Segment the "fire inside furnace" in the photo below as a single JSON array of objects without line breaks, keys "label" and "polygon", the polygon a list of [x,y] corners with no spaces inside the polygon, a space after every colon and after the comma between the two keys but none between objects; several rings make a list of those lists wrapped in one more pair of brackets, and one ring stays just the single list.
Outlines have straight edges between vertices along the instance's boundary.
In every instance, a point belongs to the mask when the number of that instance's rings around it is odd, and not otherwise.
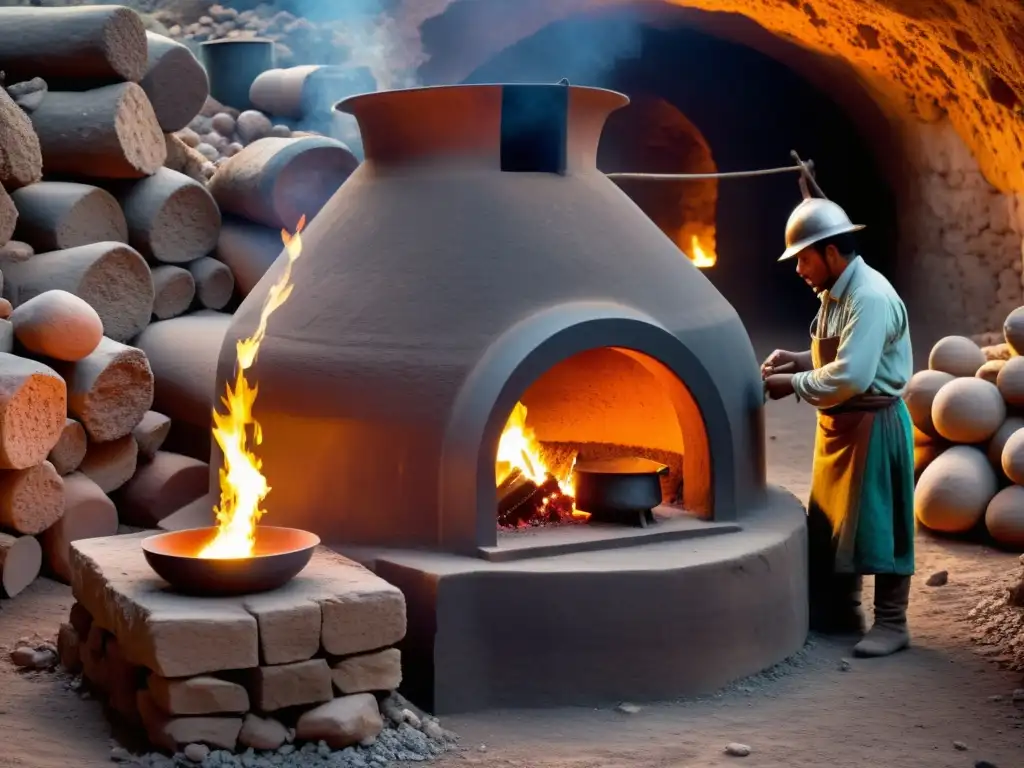
[{"label": "fire inside furnace", "polygon": [[251,449],[262,444],[262,430],[252,413],[258,393],[258,385],[248,380],[245,372],[255,363],[271,314],[288,300],[294,286],[291,280],[292,266],[302,253],[301,234],[306,218],[302,216],[293,235],[282,229],[282,237],[287,255],[287,263],[281,276],[270,289],[261,311],[258,326],[251,336],[236,343],[236,379],[226,386],[226,394],[221,400],[226,412],[213,411],[213,435],[223,454],[223,462],[219,473],[220,503],[215,509],[217,528],[216,536],[198,552],[197,557],[207,559],[236,559],[252,557],[254,552],[256,527],[265,510],[261,506],[271,490],[262,471],[262,461]]},{"label": "fire inside furnace", "polygon": [[695,266],[702,269],[713,267],[717,262],[717,258],[716,254],[705,251],[700,244],[698,236],[694,235],[691,241],[690,252],[689,257]]},{"label": "fire inside furnace", "polygon": [[498,524],[503,527],[514,528],[564,522],[582,522],[591,517],[589,513],[577,510],[574,503],[573,470],[575,458],[564,476],[559,477],[549,469],[542,457],[541,447],[532,428],[527,423],[527,409],[521,402],[517,402],[500,436],[496,464],[496,478],[498,493]]}]

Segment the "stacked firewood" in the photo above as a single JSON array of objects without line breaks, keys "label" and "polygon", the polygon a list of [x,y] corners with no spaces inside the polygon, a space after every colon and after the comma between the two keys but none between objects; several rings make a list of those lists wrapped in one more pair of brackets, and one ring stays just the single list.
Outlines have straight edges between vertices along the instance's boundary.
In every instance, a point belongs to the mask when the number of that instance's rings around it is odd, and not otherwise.
[{"label": "stacked firewood", "polygon": [[119,522],[142,526],[166,504],[183,504],[208,490],[208,467],[203,462],[159,451],[170,426],[169,418],[153,411],[154,377],[146,355],[132,342],[151,322],[217,304],[227,268],[210,257],[220,232],[220,211],[204,184],[167,167],[169,134],[188,125],[209,94],[205,72],[185,47],[147,33],[138,14],[120,6],[64,8],[0,7],[0,66],[7,86],[0,89],[0,268],[3,272],[0,335],[0,585],[8,597],[18,593],[43,569],[66,581],[70,541],[115,533]]},{"label": "stacked firewood", "polygon": [[914,424],[916,485],[915,510],[918,521],[928,529],[948,534],[967,534],[984,529],[995,543],[1009,549],[1024,550],[1024,356],[1024,306],[1013,311],[1005,320],[1002,342],[983,348],[965,336],[950,336],[939,340],[930,352],[929,369],[914,374],[904,398]]}]

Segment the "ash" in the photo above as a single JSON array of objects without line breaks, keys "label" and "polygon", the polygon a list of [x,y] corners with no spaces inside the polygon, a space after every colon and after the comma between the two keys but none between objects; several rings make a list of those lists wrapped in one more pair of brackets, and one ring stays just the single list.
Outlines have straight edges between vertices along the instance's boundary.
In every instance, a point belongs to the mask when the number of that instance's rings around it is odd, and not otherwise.
[{"label": "ash", "polygon": [[350,747],[333,752],[322,740],[319,744],[308,743],[300,747],[287,743],[275,751],[257,751],[250,749],[238,755],[224,750],[212,751],[199,762],[193,761],[182,752],[171,757],[158,753],[134,757],[121,762],[122,766],[145,768],[266,768],[383,768],[398,762],[425,762],[457,747],[455,736],[446,732],[439,738],[431,738],[407,723],[403,723],[397,727],[384,728],[371,747]]},{"label": "ash", "polygon": [[[1024,671],[1024,567],[988,588],[989,595],[981,600],[978,605],[967,614],[968,620],[975,629],[971,639],[984,647],[982,653],[1006,668],[1016,671]],[[1024,566],[1024,556],[1022,556],[1020,565]]]}]

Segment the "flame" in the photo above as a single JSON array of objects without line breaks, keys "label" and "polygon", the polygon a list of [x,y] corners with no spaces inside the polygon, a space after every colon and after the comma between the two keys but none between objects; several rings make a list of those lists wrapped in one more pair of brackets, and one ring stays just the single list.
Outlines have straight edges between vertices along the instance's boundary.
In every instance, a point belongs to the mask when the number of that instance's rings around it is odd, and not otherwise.
[{"label": "flame", "polygon": [[[496,463],[496,485],[500,486],[517,468],[526,478],[541,486],[552,476],[557,482],[560,491],[545,498],[542,502],[545,506],[551,502],[558,493],[570,500],[575,496],[572,480],[576,459],[574,458],[568,470],[563,477],[559,477],[547,467],[541,456],[540,444],[532,428],[527,425],[527,409],[521,402],[517,402],[508,419],[499,440]],[[591,514],[577,510],[572,506],[572,517],[589,518]]]},{"label": "flame", "polygon": [[293,235],[282,229],[282,238],[288,258],[284,271],[269,291],[262,307],[258,325],[254,333],[236,343],[236,378],[233,386],[229,383],[221,401],[227,410],[224,414],[213,411],[213,435],[223,454],[223,464],[219,474],[220,486],[220,503],[215,509],[218,530],[215,537],[196,555],[201,558],[232,559],[251,557],[254,549],[256,525],[265,512],[260,506],[271,490],[262,472],[262,461],[250,448],[262,444],[262,431],[252,412],[259,386],[249,382],[245,373],[255,362],[271,314],[288,300],[294,287],[291,281],[292,265],[302,252],[300,234],[306,223],[302,216]]},{"label": "flame", "polygon": [[691,241],[691,253],[690,257],[695,266],[702,269],[715,266],[717,259],[716,253],[708,253],[701,247],[698,236],[694,235]]}]

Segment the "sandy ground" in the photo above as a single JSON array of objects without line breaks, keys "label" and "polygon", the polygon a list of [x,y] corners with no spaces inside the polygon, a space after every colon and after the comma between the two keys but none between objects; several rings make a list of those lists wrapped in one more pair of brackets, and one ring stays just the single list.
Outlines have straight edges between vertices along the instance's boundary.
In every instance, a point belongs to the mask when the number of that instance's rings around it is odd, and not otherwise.
[{"label": "sandy ground", "polygon": [[[438,768],[708,768],[738,763],[753,768],[959,768],[989,764],[1003,768],[1024,766],[1024,702],[1015,706],[1009,697],[1022,683],[1020,674],[1002,671],[973,644],[966,614],[1015,568],[1016,557],[967,544],[918,537],[918,571],[910,612],[915,647],[889,659],[843,662],[850,650],[846,644],[816,639],[799,656],[767,674],[733,685],[729,690],[702,700],[641,706],[639,713],[624,714],[615,710],[569,709],[525,712],[495,712],[447,719],[444,724],[461,734],[464,750],[441,759]],[[109,765],[110,732],[95,701],[82,699],[51,674],[18,674],[7,659],[7,651],[22,637],[38,634],[52,637],[71,604],[69,589],[42,579],[15,600],[0,603],[0,768],[55,768]],[[772,404],[768,409],[769,469],[772,481],[805,496],[808,484],[813,411],[790,401]],[[745,758],[726,757],[722,748],[731,741],[750,745],[753,754]],[[924,578],[938,570],[949,570],[948,586],[926,588]]]}]

